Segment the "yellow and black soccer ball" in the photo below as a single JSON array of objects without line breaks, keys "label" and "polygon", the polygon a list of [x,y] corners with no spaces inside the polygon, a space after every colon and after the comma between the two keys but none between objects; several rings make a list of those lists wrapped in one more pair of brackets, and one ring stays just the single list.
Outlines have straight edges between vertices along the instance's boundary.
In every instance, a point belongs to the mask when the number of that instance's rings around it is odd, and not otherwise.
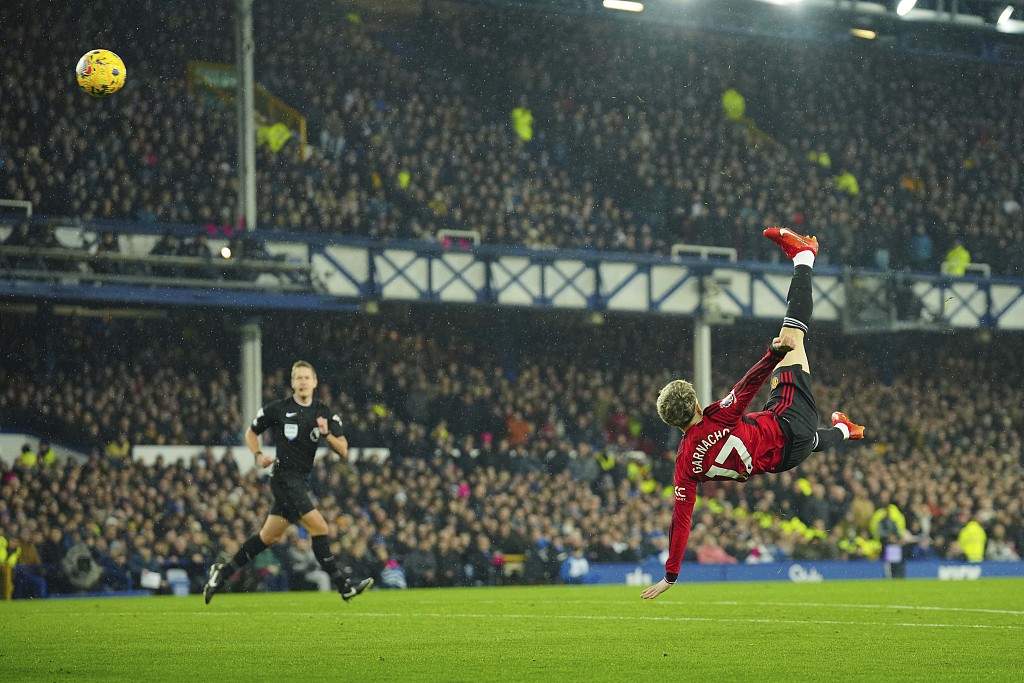
[{"label": "yellow and black soccer ball", "polygon": [[115,93],[124,86],[126,78],[126,68],[121,58],[110,50],[102,49],[91,50],[81,57],[76,68],[76,76],[79,86],[88,94],[95,97],[104,97]]}]

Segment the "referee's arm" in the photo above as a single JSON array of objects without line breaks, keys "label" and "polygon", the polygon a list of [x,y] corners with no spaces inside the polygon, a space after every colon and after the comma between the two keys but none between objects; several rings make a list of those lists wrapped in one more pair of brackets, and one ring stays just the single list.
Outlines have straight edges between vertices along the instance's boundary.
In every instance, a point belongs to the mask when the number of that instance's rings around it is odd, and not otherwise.
[{"label": "referee's arm", "polygon": [[[342,422],[340,417],[336,415],[329,417],[330,423],[327,417],[321,415],[317,419],[317,423],[320,433],[323,435],[331,449],[343,459],[347,460],[349,447],[347,439],[341,432],[342,428]],[[331,430],[339,432],[334,435]]]},{"label": "referee's arm", "polygon": [[262,453],[259,437],[251,426],[245,431],[245,439],[246,443],[254,457],[256,466],[260,468],[264,468],[269,466],[273,462],[273,458]]},{"label": "referee's arm", "polygon": [[343,459],[347,459],[349,447],[347,439],[344,435],[340,436],[336,436],[331,434],[326,434],[326,440],[332,450],[336,453]]}]

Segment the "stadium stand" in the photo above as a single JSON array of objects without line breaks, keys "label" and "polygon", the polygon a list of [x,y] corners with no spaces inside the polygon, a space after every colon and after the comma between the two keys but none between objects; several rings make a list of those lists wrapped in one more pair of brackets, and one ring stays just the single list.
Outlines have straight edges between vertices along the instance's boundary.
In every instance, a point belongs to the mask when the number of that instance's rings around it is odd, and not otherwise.
[{"label": "stadium stand", "polygon": [[[431,240],[443,228],[475,229],[487,243],[664,253],[677,241],[735,247],[743,258],[768,259],[751,229],[777,223],[811,226],[837,243],[832,263],[936,272],[958,238],[975,261],[990,264],[995,273],[1020,274],[1020,131],[1005,124],[1022,104],[1019,69],[975,62],[954,70],[933,59],[803,45],[798,50],[747,37],[694,36],[683,30],[592,20],[584,25],[558,16],[527,29],[497,11],[404,18],[369,12],[364,20],[330,23],[308,8],[305,13],[260,13],[256,33],[275,37],[261,42],[259,80],[309,117],[310,155],[303,160],[296,142],[259,153],[260,228]],[[236,211],[232,109],[184,89],[187,60],[231,61],[232,51],[213,27],[230,21],[229,3],[207,3],[187,29],[166,7],[97,4],[70,20],[70,8],[54,6],[33,14],[14,4],[1,17],[23,39],[56,26],[55,44],[68,46],[109,36],[111,23],[126,28],[117,41],[133,47],[132,85],[112,101],[87,102],[49,84],[62,82],[75,58],[64,47],[9,59],[1,114],[13,124],[0,133],[0,186],[10,198],[30,200],[45,214],[185,222],[229,232],[245,221]],[[723,113],[722,94],[732,87],[745,98],[744,116],[732,121]],[[510,116],[515,108],[529,111],[533,122],[528,141],[515,132]],[[145,54],[145,37],[158,30],[167,34],[158,54]]]},{"label": "stadium stand", "polygon": [[[1024,97],[1019,69],[977,62],[939,69],[936,61],[805,45],[798,51],[766,42],[593,20],[584,24],[557,17],[526,29],[493,10],[405,18],[372,12],[329,24],[311,8],[258,15],[259,82],[308,116],[311,141],[305,158],[294,139],[259,153],[259,233],[297,231],[387,239],[433,239],[441,229],[474,230],[491,244],[664,253],[679,241],[732,247],[745,259],[768,260],[757,235],[766,224],[807,226],[835,244],[831,263],[935,272],[957,240],[998,275],[1024,273],[1020,195],[1022,130],[1011,125]],[[561,561],[578,547],[595,563],[657,556],[666,548],[674,435],[654,418],[652,389],[692,366],[678,320],[612,316],[604,327],[519,314],[394,308],[378,318],[356,315],[329,326],[281,315],[267,328],[264,399],[287,392],[285,370],[297,356],[313,361],[325,380],[320,391],[345,417],[352,446],[388,448],[388,459],[317,465],[314,486],[347,564],[387,585],[433,586],[559,581]],[[0,413],[3,424],[88,453],[84,461],[21,456],[0,466],[0,520],[4,593],[199,589],[215,548],[230,553],[269,510],[264,481],[238,467],[231,447],[249,416],[240,414],[236,336],[220,316],[178,310],[142,320],[6,313],[0,318]],[[1016,559],[1024,549],[1021,357],[1004,335],[893,336],[875,347],[823,330],[812,349],[818,405],[842,407],[869,426],[866,443],[814,459],[797,471],[741,486],[705,486],[688,559],[748,562],[806,558],[876,559],[893,537],[911,557],[974,558],[977,545],[965,531],[983,528],[988,559]],[[237,210],[233,109],[185,87],[188,60],[231,61],[230,2],[216,0],[193,7],[187,23],[172,4],[102,2],[83,7],[16,2],[1,5],[0,194],[32,203],[38,213],[85,222],[110,218],[229,236],[245,225]],[[130,84],[115,98],[93,101],[66,87],[85,36],[128,57]],[[315,586],[302,538],[292,536],[237,580],[244,591]],[[749,364],[764,328],[743,324],[716,335],[716,395]],[[188,462],[139,462],[131,452],[140,445],[195,445]],[[52,247],[53,234],[27,224],[13,229],[5,246]],[[730,87],[744,97],[744,115],[730,120],[721,100]],[[38,256],[28,266],[60,269]]]},{"label": "stadium stand", "polygon": [[[555,321],[530,334],[504,314],[459,315],[459,326],[437,314],[354,318],[343,325],[297,326],[300,334],[286,336],[287,317],[270,337],[265,399],[287,394],[286,368],[301,349],[346,349],[343,359],[326,352],[309,359],[321,368],[321,396],[349,418],[346,429],[354,447],[380,446],[391,450],[387,460],[318,464],[313,487],[339,536],[338,553],[379,576],[389,561],[405,569],[409,585],[467,585],[505,581],[558,582],[559,559],[578,545],[593,562],[635,561],[661,552],[671,509],[672,434],[655,420],[650,387],[661,386],[669,369],[690,366],[673,342],[679,326],[667,320],[618,320],[601,327]],[[232,448],[241,424],[229,358],[214,320],[103,321],[94,325],[15,317],[11,325],[36,324],[55,333],[21,338],[3,364],[0,410],[10,425],[48,434],[80,421],[96,427],[65,433],[92,454],[87,462],[5,466],[3,525],[20,546],[37,546],[54,535],[47,558],[84,542],[101,571],[91,587],[140,585],[143,570],[185,569],[196,591],[215,548],[229,549],[264,517],[269,500],[256,473],[239,471]],[[1024,409],[1014,391],[1022,375],[1021,358],[997,338],[966,357],[955,351],[977,343],[970,332],[946,338],[894,337],[886,348],[857,347],[824,331],[812,351],[819,408],[837,406],[863,417],[871,436],[861,445],[813,459],[797,471],[736,486],[706,485],[692,543],[694,561],[725,554],[741,562],[822,558],[877,559],[886,533],[895,533],[911,555],[926,544],[944,559],[962,555],[958,533],[973,518],[987,531],[992,557],[1012,558],[1024,550],[1021,425]],[[117,450],[117,434],[128,433],[131,444],[152,443],[145,431],[153,421],[165,443],[203,443],[201,436],[222,433],[221,446],[199,447],[188,462],[142,463]],[[746,325],[723,334],[715,374],[721,394],[753,358],[750,344],[770,331]],[[262,566],[238,579],[240,589],[261,590],[304,585],[292,554],[300,540],[293,538]],[[81,350],[58,365],[45,348],[55,336]],[[50,567],[49,590],[72,590],[66,575]],[[159,357],[144,349],[154,334],[168,338]],[[523,562],[521,572],[504,577],[504,556]],[[157,418],[170,412],[182,426],[175,434]],[[414,568],[436,561],[448,570],[416,574]],[[45,414],[43,422],[19,424],[25,415]]]}]

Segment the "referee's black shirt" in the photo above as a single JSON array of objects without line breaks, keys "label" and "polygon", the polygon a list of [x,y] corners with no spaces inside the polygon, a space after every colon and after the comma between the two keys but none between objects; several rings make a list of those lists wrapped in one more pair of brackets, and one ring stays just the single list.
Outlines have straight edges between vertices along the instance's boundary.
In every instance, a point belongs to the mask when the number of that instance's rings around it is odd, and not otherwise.
[{"label": "referee's black shirt", "polygon": [[321,435],[316,422],[318,417],[327,418],[331,435],[338,437],[343,435],[342,421],[339,415],[332,413],[326,404],[314,398],[309,406],[302,406],[291,397],[269,403],[259,410],[252,424],[253,433],[260,435],[270,428],[276,447],[276,461],[274,467],[274,473],[298,474],[308,476],[312,469]]}]

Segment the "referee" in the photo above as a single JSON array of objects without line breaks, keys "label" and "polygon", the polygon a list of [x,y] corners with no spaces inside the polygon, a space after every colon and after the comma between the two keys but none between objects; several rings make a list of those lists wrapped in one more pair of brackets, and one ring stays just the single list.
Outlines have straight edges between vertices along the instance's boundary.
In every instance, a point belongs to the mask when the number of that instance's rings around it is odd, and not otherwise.
[{"label": "referee", "polygon": [[[343,599],[348,601],[373,585],[373,578],[358,580],[345,577],[338,567],[329,547],[327,523],[310,499],[307,488],[320,438],[325,437],[332,450],[345,459],[348,452],[348,442],[342,431],[342,419],[312,395],[318,383],[316,372],[310,363],[300,360],[293,364],[291,374],[292,397],[271,402],[259,410],[252,424],[245,433],[245,439],[259,467],[273,466],[270,475],[274,504],[260,532],[247,539],[229,563],[216,563],[211,566],[208,581],[204,588],[204,597],[207,604],[230,576],[268,547],[279,541],[291,523],[300,524],[309,532],[314,553],[321,567],[330,575]],[[277,460],[260,451],[260,435],[269,429],[273,433],[277,449]]]}]

